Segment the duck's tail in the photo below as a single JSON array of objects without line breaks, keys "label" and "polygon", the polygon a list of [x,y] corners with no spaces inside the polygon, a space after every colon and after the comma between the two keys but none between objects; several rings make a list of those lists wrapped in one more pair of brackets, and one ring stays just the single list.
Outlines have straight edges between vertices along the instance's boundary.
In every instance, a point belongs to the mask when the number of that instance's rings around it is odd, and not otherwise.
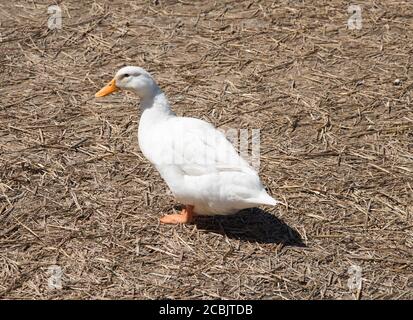
[{"label": "duck's tail", "polygon": [[279,202],[269,195],[265,191],[262,193],[257,197],[253,198],[249,198],[248,201],[249,202],[259,205],[269,205],[274,206],[278,204]]}]

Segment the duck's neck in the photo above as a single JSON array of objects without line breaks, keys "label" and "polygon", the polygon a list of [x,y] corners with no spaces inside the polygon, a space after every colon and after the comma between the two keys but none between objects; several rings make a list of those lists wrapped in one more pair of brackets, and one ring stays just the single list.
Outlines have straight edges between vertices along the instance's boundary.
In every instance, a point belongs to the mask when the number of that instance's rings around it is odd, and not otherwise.
[{"label": "duck's neck", "polygon": [[153,139],[157,141],[157,125],[170,118],[176,116],[174,112],[170,108],[170,106],[164,93],[159,89],[156,93],[150,97],[141,99],[140,106],[142,110],[142,114],[139,123],[138,133],[138,137],[140,148],[142,152],[151,162],[156,161],[151,158],[151,153],[150,151],[153,146]]},{"label": "duck's neck", "polygon": [[171,109],[168,101],[165,95],[158,86],[152,95],[148,96],[141,99],[140,106],[142,110],[142,114],[140,122],[140,125],[144,124],[151,125],[171,117],[175,116],[175,114]]}]

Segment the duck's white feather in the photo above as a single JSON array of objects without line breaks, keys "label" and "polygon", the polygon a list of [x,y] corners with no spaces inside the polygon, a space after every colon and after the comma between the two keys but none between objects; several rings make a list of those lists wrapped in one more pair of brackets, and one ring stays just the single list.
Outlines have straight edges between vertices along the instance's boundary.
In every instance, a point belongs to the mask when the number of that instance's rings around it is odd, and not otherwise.
[{"label": "duck's white feather", "polygon": [[267,194],[256,172],[245,160],[240,157],[230,142],[226,139],[225,135],[206,122],[198,119],[183,117],[177,117],[170,109],[169,103],[163,93],[159,90],[154,90],[158,93],[154,97],[142,100],[141,104],[143,111],[139,125],[139,131],[138,135],[141,151],[157,169],[177,199],[181,203],[194,206],[194,213],[205,215],[221,215],[234,213],[242,209],[254,207],[258,205],[274,205],[278,202]]}]

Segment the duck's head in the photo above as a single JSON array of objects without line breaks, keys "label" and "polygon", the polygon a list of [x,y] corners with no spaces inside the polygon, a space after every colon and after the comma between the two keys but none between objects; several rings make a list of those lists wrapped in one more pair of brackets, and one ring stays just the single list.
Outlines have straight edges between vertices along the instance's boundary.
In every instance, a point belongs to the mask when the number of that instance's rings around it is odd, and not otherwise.
[{"label": "duck's head", "polygon": [[152,77],[147,71],[142,68],[133,66],[127,66],[122,68],[118,71],[113,79],[104,87],[95,94],[95,97],[102,97],[110,94],[119,90],[126,90],[131,91],[137,94],[140,98],[144,98],[154,96],[159,89],[158,85],[156,83]]}]

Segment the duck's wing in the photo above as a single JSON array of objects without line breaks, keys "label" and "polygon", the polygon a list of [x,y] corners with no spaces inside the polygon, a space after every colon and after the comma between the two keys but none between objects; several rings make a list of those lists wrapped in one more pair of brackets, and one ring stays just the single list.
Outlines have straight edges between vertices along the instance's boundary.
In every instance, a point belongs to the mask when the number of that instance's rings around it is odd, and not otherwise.
[{"label": "duck's wing", "polygon": [[[222,132],[216,129],[210,124],[198,119],[177,117],[170,119],[166,125],[162,126],[162,132],[156,136],[163,138],[162,148],[158,149],[163,153],[160,157],[163,163],[158,162],[157,168],[173,192],[182,193],[187,199],[196,198],[204,198],[213,199],[210,203],[215,203],[219,211],[228,212],[261,204],[273,205],[277,203],[265,190],[256,171],[243,159],[239,156],[233,145],[229,141]],[[181,179],[188,184],[182,184],[190,190],[182,190]]]},{"label": "duck's wing", "polygon": [[208,123],[199,119],[182,117],[178,117],[170,120],[168,125],[171,150],[170,158],[175,166],[176,164],[184,174],[194,176],[209,174],[216,172],[229,171],[241,171],[256,174],[244,159],[240,157],[234,147],[220,130],[218,130]]}]

